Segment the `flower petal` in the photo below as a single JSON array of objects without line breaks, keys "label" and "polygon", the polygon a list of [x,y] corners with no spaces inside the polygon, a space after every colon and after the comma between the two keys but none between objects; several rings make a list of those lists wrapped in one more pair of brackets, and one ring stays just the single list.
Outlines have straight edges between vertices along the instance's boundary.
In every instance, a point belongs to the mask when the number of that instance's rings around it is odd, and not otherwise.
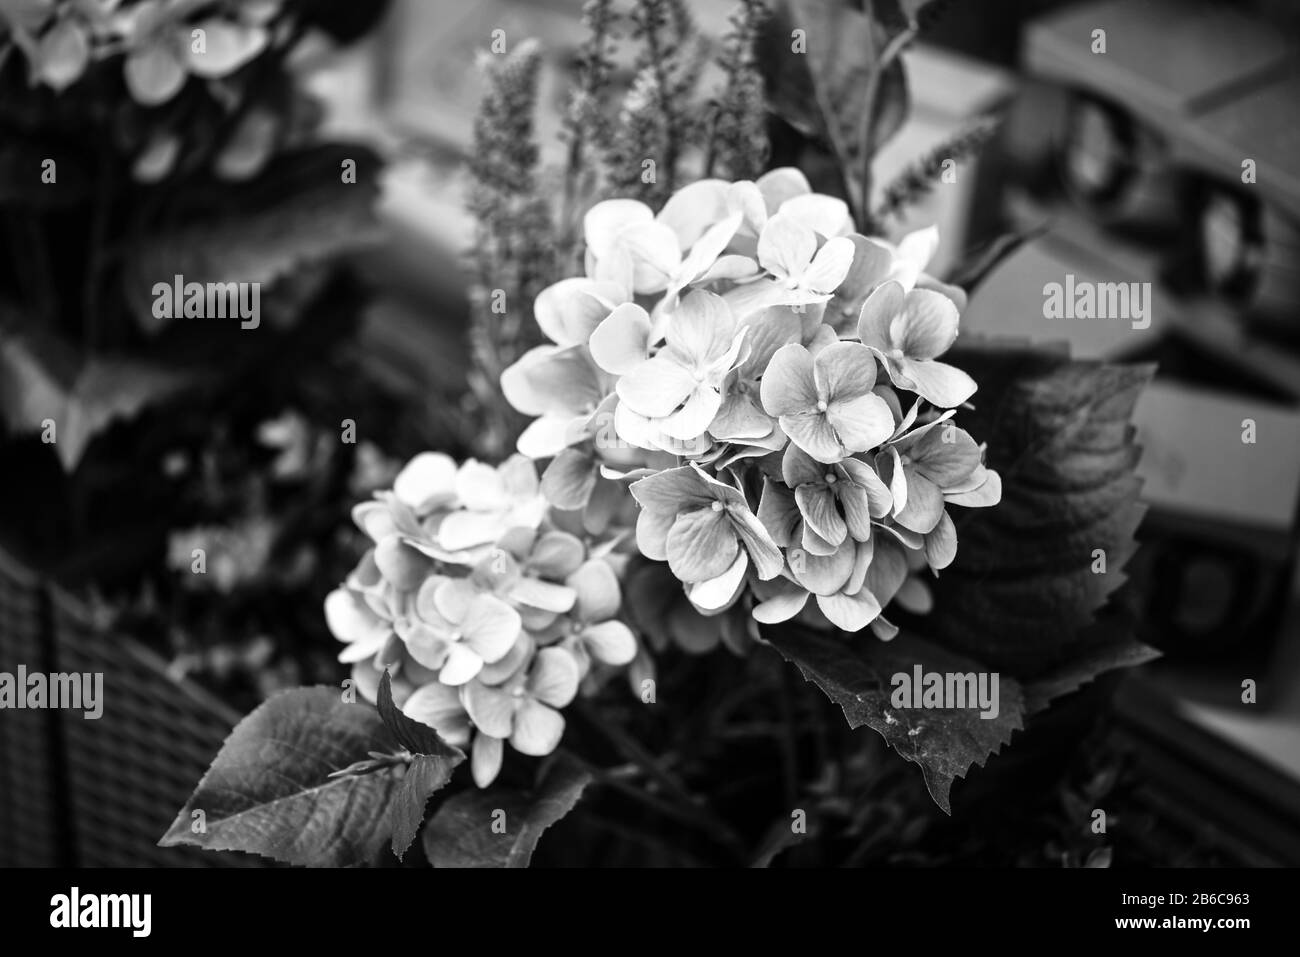
[{"label": "flower petal", "polygon": [[589,251],[599,259],[609,254],[619,234],[630,226],[653,221],[654,215],[651,209],[639,201],[627,199],[612,199],[600,202],[591,207],[585,215],[583,222],[585,242]]},{"label": "flower petal", "polygon": [[687,465],[662,471],[632,483],[628,488],[635,499],[646,509],[669,512],[675,514],[686,509],[709,505],[714,500],[710,488],[698,472]]},{"label": "flower petal", "polygon": [[518,699],[508,691],[493,687],[489,687],[476,680],[465,684],[458,693],[465,709],[478,732],[494,738],[507,738],[512,731]]},{"label": "flower petal", "polygon": [[580,620],[586,622],[603,622],[617,615],[621,602],[621,597],[618,579],[610,565],[602,559],[592,559],[587,561],[567,578],[566,583],[577,595],[573,614]]},{"label": "flower petal", "polygon": [[661,223],[669,227],[677,237],[682,250],[691,249],[709,228],[729,215],[727,199],[730,185],[726,180],[713,178],[698,180],[680,188],[669,197],[656,218]]},{"label": "flower petal", "polygon": [[505,656],[516,642],[522,626],[519,614],[514,608],[492,595],[483,594],[475,597],[470,603],[460,627],[464,640],[484,662],[494,662]]},{"label": "flower petal", "polygon": [[760,580],[771,580],[781,573],[784,563],[779,549],[764,525],[749,509],[747,505],[742,503],[729,506],[727,512],[733,527],[749,557]]},{"label": "flower petal", "polygon": [[584,347],[563,348],[544,345],[531,349],[502,373],[500,383],[503,395],[516,410],[526,415],[561,414],[573,417],[594,410],[605,396],[607,385]]},{"label": "flower petal", "polygon": [[559,712],[537,701],[525,699],[521,704],[515,720],[515,728],[510,738],[510,743],[518,751],[529,756],[544,756],[554,751],[563,735],[565,720]]},{"label": "flower petal", "polygon": [[466,710],[462,705],[457,690],[433,681],[416,689],[401,706],[401,710],[407,717],[433,728],[450,743],[460,746],[468,742],[468,724]]},{"label": "flower petal", "polygon": [[184,85],[187,78],[187,70],[170,45],[162,40],[151,40],[132,50],[127,54],[124,64],[124,78],[129,91],[136,102],[147,107],[157,106],[172,99]]},{"label": "flower petal", "polygon": [[595,327],[589,338],[589,345],[593,358],[600,367],[611,374],[624,375],[646,359],[649,353],[651,329],[649,313],[634,303],[625,303],[614,309]]},{"label": "flower petal", "polygon": [[790,439],[813,458],[822,463],[828,464],[840,461],[846,453],[825,414],[814,411],[810,413],[790,415],[782,415],[779,420],[780,425]]},{"label": "flower petal", "polygon": [[901,372],[912,383],[904,387],[911,388],[928,401],[941,408],[953,408],[967,401],[977,391],[977,384],[967,373],[953,366],[936,361],[902,359],[899,364]]},{"label": "flower petal", "polygon": [[955,558],[957,550],[957,537],[955,525],[945,509],[942,513],[939,521],[925,537],[925,557],[931,568],[938,571],[948,567]]},{"label": "flower petal", "polygon": [[638,515],[636,525],[636,540],[639,551],[647,558],[653,561],[667,561],[667,536],[676,518],[676,513],[658,511],[647,508],[643,508]]},{"label": "flower petal", "polygon": [[794,494],[788,487],[765,477],[757,517],[773,541],[780,547],[788,547],[793,541],[794,532],[802,520]]},{"label": "flower petal", "polygon": [[885,442],[894,431],[894,421],[888,406],[877,394],[870,393],[852,399],[832,401],[827,410],[826,419],[838,437],[841,445],[849,452],[862,452],[875,448]]},{"label": "flower petal", "polygon": [[543,473],[541,487],[546,500],[559,509],[567,510],[582,509],[589,501],[597,479],[597,463],[593,456],[577,449],[566,448],[556,455]]},{"label": "flower petal", "polygon": [[695,290],[685,297],[669,317],[666,338],[673,352],[690,361],[701,365],[727,352],[735,340],[736,322],[730,308],[722,297],[702,290]]},{"label": "flower petal", "polygon": [[204,50],[198,51],[192,43],[185,44],[189,71],[197,76],[209,79],[227,76],[257,57],[267,46],[269,39],[268,31],[261,26],[238,23],[213,17],[203,21],[194,28],[204,31]]},{"label": "flower petal", "polygon": [[881,518],[890,513],[892,505],[892,495],[888,487],[872,466],[866,462],[852,458],[844,460],[839,464],[853,484],[864,491],[867,499],[870,518]]},{"label": "flower petal", "polygon": [[554,580],[561,580],[574,572],[582,563],[586,548],[582,541],[574,535],[561,531],[547,531],[538,539],[527,559],[527,566],[540,576]]},{"label": "flower petal", "polygon": [[843,236],[852,230],[853,223],[847,204],[839,198],[812,192],[787,198],[778,209],[778,216],[787,217],[827,239]]},{"label": "flower petal", "polygon": [[652,418],[661,418],[670,414],[688,398],[696,388],[697,383],[689,370],[667,355],[661,354],[641,362],[619,380],[617,390],[620,400],[636,413]]},{"label": "flower petal", "polygon": [[398,500],[413,510],[418,517],[435,509],[452,503],[456,497],[456,482],[457,464],[450,456],[440,453],[426,452],[417,455],[405,465],[394,480],[393,492]]},{"label": "flower petal", "polygon": [[796,167],[781,167],[766,172],[756,180],[756,185],[764,201],[769,215],[775,214],[787,200],[793,197],[811,193],[812,189],[804,173]]},{"label": "flower petal", "polygon": [[458,551],[492,543],[506,530],[499,514],[485,512],[457,511],[449,514],[444,518],[438,529],[437,538],[442,548],[451,551]]},{"label": "flower petal", "polygon": [[[816,355],[813,366],[813,376],[819,398],[830,403],[854,399],[871,394],[876,381],[876,361],[874,353],[865,346],[855,342],[837,341],[823,349]],[[891,414],[889,426],[892,433],[893,423]]]},{"label": "flower petal", "polygon": [[770,416],[787,416],[815,409],[818,399],[814,377],[814,359],[807,349],[795,342],[781,347],[773,356],[762,377],[760,388],[760,395],[764,409]]},{"label": "flower petal", "polygon": [[540,650],[534,659],[526,684],[526,691],[532,698],[557,708],[567,706],[577,694],[579,680],[577,663],[569,652],[561,648],[552,646]]},{"label": "flower petal", "polygon": [[667,539],[668,564],[674,575],[681,581],[691,583],[709,580],[723,573],[733,561],[739,546],[734,529],[722,510],[705,508],[680,513],[670,530]]},{"label": "flower petal", "polygon": [[1001,499],[1002,489],[1000,474],[993,470],[988,470],[987,478],[984,483],[974,490],[953,494],[945,494],[945,500],[951,504],[968,507],[988,507],[998,504]]},{"label": "flower petal", "polygon": [[345,588],[336,588],[327,595],[324,604],[324,610],[327,626],[334,637],[340,641],[368,646],[383,643],[391,629],[391,624],[375,614],[359,595]]},{"label": "flower petal", "polygon": [[837,547],[843,542],[848,533],[848,527],[837,509],[834,496],[830,488],[824,485],[802,485],[795,489],[795,496],[801,513],[807,526],[829,545]]},{"label": "flower petal", "polygon": [[907,493],[906,506],[895,515],[895,519],[898,524],[912,531],[922,534],[930,532],[941,519],[944,504],[941,491],[931,482],[908,467],[906,471]]},{"label": "flower petal", "polygon": [[630,663],[637,655],[637,645],[635,637],[626,624],[616,620],[606,620],[588,626],[582,633],[583,643],[593,658],[606,664],[614,666],[621,666]]},{"label": "flower petal", "polygon": [[883,606],[890,603],[908,577],[907,557],[903,547],[886,536],[879,536],[871,563],[868,568],[864,587],[870,590]]},{"label": "flower petal", "polygon": [[811,264],[800,278],[800,286],[805,289],[824,294],[832,293],[844,280],[850,270],[855,252],[853,243],[848,238],[840,237],[828,240],[817,252]]},{"label": "flower petal", "polygon": [[572,608],[576,597],[571,589],[566,586],[530,577],[524,577],[515,582],[509,591],[508,597],[511,603],[520,606],[555,613],[566,613]]},{"label": "flower petal", "polygon": [[856,553],[856,544],[851,541],[847,541],[829,556],[814,555],[801,548],[791,548],[788,553],[790,569],[796,581],[811,592],[818,595],[829,595],[840,591],[852,575]]},{"label": "flower petal", "polygon": [[780,280],[799,279],[812,261],[817,249],[817,237],[813,230],[791,217],[778,214],[768,219],[759,237],[757,245],[757,256],[761,266]]},{"label": "flower petal", "polygon": [[881,284],[866,299],[859,314],[857,333],[863,345],[888,354],[895,346],[891,333],[893,319],[902,312],[905,299],[904,288],[892,279]]},{"label": "flower petal", "polygon": [[980,464],[981,452],[980,447],[968,433],[946,421],[941,427],[926,432],[910,449],[909,455],[918,473],[928,478],[943,490],[966,480]]},{"label": "flower petal", "polygon": [[817,597],[817,604],[823,615],[834,625],[841,630],[852,633],[859,631],[867,626],[880,615],[881,606],[870,590],[863,588],[855,595],[836,594]]},{"label": "flower petal", "polygon": [[575,277],[561,280],[543,289],[534,300],[533,310],[535,319],[542,332],[553,342],[562,347],[587,345],[597,327],[611,312],[623,297],[623,291],[616,283],[600,282],[583,277]]},{"label": "flower petal", "polygon": [[477,676],[484,664],[483,659],[464,642],[454,642],[449,645],[446,661],[439,672],[439,680],[444,684],[455,686],[463,685]]},{"label": "flower petal", "polygon": [[498,776],[503,763],[504,743],[501,739],[495,738],[483,733],[477,733],[474,739],[471,756],[471,773],[476,786],[482,789],[490,786]]},{"label": "flower petal", "polygon": [[959,314],[956,305],[947,297],[939,293],[918,288],[907,294],[904,306],[905,326],[902,347],[906,356],[915,359],[932,359],[941,355],[951,347],[958,334]]},{"label": "flower petal", "polygon": [[752,611],[753,618],[763,624],[776,624],[793,618],[803,609],[809,596],[809,592],[800,587],[793,587],[789,590],[782,592],[757,604]]}]

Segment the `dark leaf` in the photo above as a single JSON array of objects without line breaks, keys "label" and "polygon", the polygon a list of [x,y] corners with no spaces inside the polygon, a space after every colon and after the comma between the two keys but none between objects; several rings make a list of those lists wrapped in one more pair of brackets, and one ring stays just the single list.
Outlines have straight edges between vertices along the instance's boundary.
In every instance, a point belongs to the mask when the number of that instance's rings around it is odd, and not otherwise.
[{"label": "dark leaf", "polygon": [[538,787],[531,792],[502,788],[467,791],[447,799],[430,820],[423,837],[426,854],[434,867],[527,867],[544,830],[562,818],[574,807],[592,776],[570,759],[562,757],[553,763]]},{"label": "dark leaf", "polygon": [[[235,193],[232,202],[217,213],[194,211],[179,225],[161,227],[126,252],[123,267],[124,292],[137,320],[147,332],[156,332],[171,320],[154,316],[154,285],[161,282],[171,285],[178,274],[187,283],[260,283],[265,293],[271,285],[303,268],[373,244],[382,233],[373,209],[377,194],[376,172],[365,149],[348,150],[336,147],[326,153],[279,161],[258,181]],[[356,182],[344,182],[342,163],[349,159],[357,160]]]},{"label": "dark leaf", "polygon": [[53,339],[39,336],[0,336],[0,413],[9,429],[22,434],[41,431],[46,418],[55,422],[55,449],[66,471],[74,470],[92,439],[117,419],[131,419],[145,409],[196,383],[194,377],[141,360],[106,356],[84,360],[67,347]]},{"label": "dark leaf", "polygon": [[972,411],[962,412],[961,425],[988,445],[987,463],[1001,474],[1004,494],[998,507],[979,509],[952,508],[959,544],[956,561],[935,581],[935,611],[924,621],[926,635],[1028,681],[1055,671],[1066,685],[1072,664],[1086,663],[1092,673],[1141,655],[1115,634],[1128,634],[1121,623],[1108,634],[1119,645],[1104,654],[1082,649],[1095,616],[1125,579],[1123,567],[1136,548],[1134,535],[1145,509],[1138,501],[1140,482],[1134,471],[1140,455],[1130,418],[1140,392],[1153,374],[1150,366],[1071,360],[1062,352],[981,340],[965,341],[945,358],[970,373],[979,384]]},{"label": "dark leaf", "polygon": [[414,755],[398,788],[393,809],[392,850],[399,860],[403,858],[423,822],[429,797],[448,783],[456,766],[466,759],[462,751],[445,743],[434,729],[407,716],[396,707],[392,699],[390,674],[384,671],[377,696],[378,712],[386,728],[401,746]]},{"label": "dark leaf", "polygon": [[842,709],[851,727],[870,726],[906,759],[920,766],[929,792],[943,811],[951,813],[950,790],[954,779],[965,776],[971,765],[982,766],[989,755],[999,751],[1021,727],[1025,704],[1020,685],[1008,674],[998,675],[996,715],[984,718],[978,706],[914,709],[893,707],[894,675],[912,676],[919,665],[922,673],[961,674],[988,672],[988,667],[907,633],[884,643],[867,634],[853,635],[795,627],[769,629],[765,638]]},{"label": "dark leaf", "polygon": [[357,776],[330,777],[331,773],[366,757],[370,751],[392,750],[387,733],[375,709],[364,703],[346,703],[334,687],[295,689],[273,696],[236,726],[195,791],[160,842],[161,847],[188,843],[212,850],[240,850],[304,866],[358,866],[376,861],[392,832],[390,817],[400,782],[394,769]]},{"label": "dark leaf", "polygon": [[[890,38],[884,26],[840,0],[788,0],[777,7],[762,34],[759,62],[764,74],[771,110],[806,137],[828,145],[842,167],[855,177],[861,169],[860,139],[869,74]],[[872,141],[877,150],[899,130],[910,107],[902,60],[894,60],[881,81]],[[793,50],[794,30],[802,30],[806,39],[807,53]]]},{"label": "dark leaf", "polygon": [[414,754],[431,756],[458,763],[466,757],[459,749],[446,743],[433,728],[411,718],[396,707],[392,697],[390,675],[386,670],[381,678],[377,698],[377,709],[382,721],[399,745]]}]

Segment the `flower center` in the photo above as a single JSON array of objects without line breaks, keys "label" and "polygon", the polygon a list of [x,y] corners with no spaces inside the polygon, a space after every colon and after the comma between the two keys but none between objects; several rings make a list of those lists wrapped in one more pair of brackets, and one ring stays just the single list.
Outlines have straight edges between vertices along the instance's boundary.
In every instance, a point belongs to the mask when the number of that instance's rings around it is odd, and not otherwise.
[{"label": "flower center", "polygon": [[904,353],[902,348],[894,348],[888,353],[889,357],[897,361],[901,361],[904,357]]},{"label": "flower center", "polygon": [[828,407],[828,403],[824,400],[818,400],[816,407],[819,412],[825,412]]},{"label": "flower center", "polygon": [[724,507],[722,502],[716,500],[711,503],[711,507],[712,511],[717,512],[721,512]]},{"label": "flower center", "polygon": [[837,480],[837,476],[832,472],[829,472],[825,474],[824,480],[826,484],[831,485],[835,484]]}]

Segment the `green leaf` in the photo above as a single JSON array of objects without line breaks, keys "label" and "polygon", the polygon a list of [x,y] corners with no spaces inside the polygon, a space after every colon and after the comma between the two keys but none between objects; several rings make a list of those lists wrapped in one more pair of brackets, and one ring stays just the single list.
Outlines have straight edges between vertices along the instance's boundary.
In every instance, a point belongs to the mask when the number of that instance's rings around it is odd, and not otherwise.
[{"label": "green leaf", "polygon": [[447,799],[433,816],[424,831],[424,847],[431,864],[444,868],[470,867],[527,868],[543,832],[566,815],[576,804],[592,776],[570,759],[562,757],[554,762],[536,789],[531,792],[505,788],[467,791]]},{"label": "green leaf", "polygon": [[907,633],[885,643],[868,636],[828,632],[793,626],[769,629],[763,636],[842,709],[851,728],[867,726],[878,732],[903,758],[919,765],[932,798],[946,812],[951,813],[950,792],[954,779],[964,777],[972,765],[983,766],[988,756],[999,751],[1021,727],[1026,703],[1019,683],[1008,674],[999,674],[997,716],[983,719],[979,707],[910,709],[892,706],[893,676],[900,673],[911,677],[919,664],[923,673],[976,673],[988,671],[986,666]]},{"label": "green leaf", "polygon": [[402,778],[396,794],[392,814],[392,850],[399,860],[403,858],[423,822],[429,797],[448,783],[456,766],[465,760],[464,753],[443,741],[434,729],[405,715],[393,703],[390,674],[386,669],[382,677],[377,697],[378,713],[386,728],[399,744],[414,755]]},{"label": "green leaf", "polygon": [[[399,785],[397,772],[390,768],[367,774],[330,777],[331,773],[392,746],[380,717],[367,703],[344,703],[337,688],[317,687],[291,690],[271,697],[237,725],[159,845],[192,844],[208,849],[252,852],[293,864],[309,866],[358,866],[376,861],[391,837],[391,815]],[[203,811],[201,830],[194,812]]]},{"label": "green leaf", "polygon": [[195,384],[195,378],[139,360],[105,356],[83,360],[68,347],[52,338],[28,336],[0,337],[0,414],[8,428],[21,434],[41,431],[46,418],[55,422],[55,449],[66,471],[74,470],[92,439],[115,420],[133,418],[146,408]]},{"label": "green leaf", "polygon": [[[1140,456],[1130,418],[1139,394],[1153,373],[1153,366],[1070,360],[1063,352],[977,339],[952,350],[944,359],[966,370],[979,384],[972,411],[962,411],[961,425],[987,445],[987,463],[1002,475],[1002,503],[990,509],[951,509],[958,531],[958,558],[935,582],[935,609],[923,625],[926,635],[1028,681],[1085,661],[1091,675],[1141,656],[1128,637],[1102,656],[1090,648],[1098,639],[1090,625],[1125,579],[1123,567],[1137,547],[1134,535],[1145,510],[1138,500],[1141,483],[1134,470]],[[1122,621],[1110,630],[1127,633]]]}]

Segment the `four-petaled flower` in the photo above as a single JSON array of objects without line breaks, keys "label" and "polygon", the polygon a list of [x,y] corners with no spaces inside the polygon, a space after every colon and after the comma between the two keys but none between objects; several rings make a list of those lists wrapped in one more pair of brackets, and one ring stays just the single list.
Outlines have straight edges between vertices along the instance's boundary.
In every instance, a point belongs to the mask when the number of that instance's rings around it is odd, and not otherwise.
[{"label": "four-petaled flower", "polygon": [[901,283],[891,280],[881,284],[864,302],[859,317],[857,330],[860,341],[879,356],[895,385],[915,392],[928,401],[941,408],[953,408],[967,401],[978,386],[966,372],[936,360],[951,347],[957,336],[959,319],[957,306],[949,297],[932,290],[916,288],[906,291]]},{"label": "four-petaled flower", "polygon": [[629,489],[642,507],[636,529],[638,547],[647,558],[667,562],[673,572],[682,582],[699,583],[721,578],[737,563],[743,567],[751,562],[760,579],[770,579],[779,574],[783,563],[775,543],[749,507],[741,491],[709,476],[695,464],[666,470],[633,483]]},{"label": "four-petaled flower", "polygon": [[867,348],[857,343],[837,342],[814,355],[801,344],[789,344],[776,351],[762,380],[760,394],[765,411],[777,417],[787,437],[820,463],[834,463],[854,453],[874,449],[894,432],[894,418],[886,402],[874,392],[877,368]]},{"label": "four-petaled flower", "polygon": [[722,405],[722,383],[739,356],[744,335],[722,298],[697,290],[685,297],[669,317],[665,345],[653,356],[638,363],[619,379],[617,390],[620,402],[615,425],[623,439],[639,446],[644,440],[649,426],[678,441],[694,440],[704,433]]},{"label": "four-petaled flower", "polygon": [[529,756],[544,756],[554,751],[563,734],[565,721],[558,709],[567,706],[576,695],[580,679],[578,665],[569,651],[560,647],[546,647],[537,652],[529,668],[522,668],[495,687],[475,680],[462,690],[463,704],[477,732],[472,747],[471,768],[476,784],[487,787],[499,773],[503,756],[503,742],[507,739],[516,750]]}]

